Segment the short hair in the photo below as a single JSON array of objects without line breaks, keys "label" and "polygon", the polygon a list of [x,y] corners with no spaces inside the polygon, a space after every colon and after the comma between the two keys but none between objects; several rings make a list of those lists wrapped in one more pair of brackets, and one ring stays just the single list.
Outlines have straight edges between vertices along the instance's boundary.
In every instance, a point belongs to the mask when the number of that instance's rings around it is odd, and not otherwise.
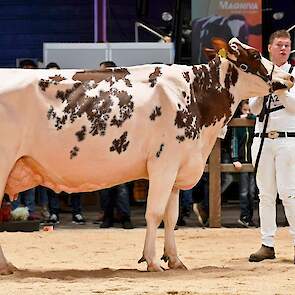
[{"label": "short hair", "polygon": [[19,67],[22,68],[29,68],[27,67],[37,69],[38,67],[36,63],[31,59],[24,59],[19,62]]},{"label": "short hair", "polygon": [[60,67],[57,63],[53,62],[51,62],[46,65],[46,69],[48,69],[55,68],[60,69]]},{"label": "short hair", "polygon": [[117,65],[112,61],[104,61],[100,63],[100,66],[104,65],[106,68],[109,67],[116,67]]},{"label": "short hair", "polygon": [[275,38],[287,38],[291,40],[291,38],[290,33],[286,30],[279,30],[274,32],[270,35],[269,40],[269,44],[272,44]]}]

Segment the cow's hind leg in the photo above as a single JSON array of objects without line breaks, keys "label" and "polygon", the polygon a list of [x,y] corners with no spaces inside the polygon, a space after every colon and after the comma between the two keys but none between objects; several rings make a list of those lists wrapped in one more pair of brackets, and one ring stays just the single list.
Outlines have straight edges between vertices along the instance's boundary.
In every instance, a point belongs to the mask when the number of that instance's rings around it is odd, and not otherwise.
[{"label": "cow's hind leg", "polygon": [[165,232],[164,253],[162,258],[166,263],[168,260],[168,265],[170,269],[187,269],[185,265],[181,262],[177,255],[177,251],[174,232],[175,226],[177,222],[179,211],[179,189],[174,188],[171,193],[165,212],[164,216]]},{"label": "cow's hind leg", "polygon": [[140,262],[147,261],[147,271],[161,271],[163,270],[156,259],[156,232],[158,227],[163,219],[166,206],[173,186],[175,181],[176,171],[173,169],[155,169],[158,167],[152,167],[154,168],[149,170],[149,189],[147,201],[147,205],[146,212],[145,216],[147,224],[145,241],[143,253],[143,257],[138,261]]}]

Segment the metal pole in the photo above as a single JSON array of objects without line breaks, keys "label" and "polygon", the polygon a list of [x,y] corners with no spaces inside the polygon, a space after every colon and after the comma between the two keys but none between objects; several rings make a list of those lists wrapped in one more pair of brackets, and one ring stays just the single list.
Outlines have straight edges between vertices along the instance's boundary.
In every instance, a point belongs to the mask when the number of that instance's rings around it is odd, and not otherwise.
[{"label": "metal pole", "polygon": [[107,42],[107,0],[94,0],[94,42]]}]

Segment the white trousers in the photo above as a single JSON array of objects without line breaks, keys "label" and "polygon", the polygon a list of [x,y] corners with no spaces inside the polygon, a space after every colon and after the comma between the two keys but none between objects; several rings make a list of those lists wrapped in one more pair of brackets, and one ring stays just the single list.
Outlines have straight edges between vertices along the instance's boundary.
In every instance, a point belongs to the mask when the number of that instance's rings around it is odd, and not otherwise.
[{"label": "white trousers", "polygon": [[[256,178],[257,184],[259,191],[259,210],[261,225],[262,244],[270,247],[274,247],[274,237],[277,229],[276,220],[276,198],[278,192],[284,207],[286,216],[290,226],[289,230],[295,247],[295,137],[290,137],[288,138],[283,138],[271,139],[265,138],[257,173]],[[257,155],[261,139],[255,136],[252,147],[252,160],[254,166]]]}]

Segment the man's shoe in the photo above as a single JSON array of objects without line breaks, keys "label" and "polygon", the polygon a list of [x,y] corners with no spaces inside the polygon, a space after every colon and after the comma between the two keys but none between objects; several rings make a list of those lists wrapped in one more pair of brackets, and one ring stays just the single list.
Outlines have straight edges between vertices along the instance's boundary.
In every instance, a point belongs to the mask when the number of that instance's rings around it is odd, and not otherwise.
[{"label": "man's shoe", "polygon": [[242,219],[238,219],[238,221],[237,221],[239,225],[243,226],[241,227],[248,228],[249,226],[249,222],[245,221],[247,220]]},{"label": "man's shoe", "polygon": [[82,214],[77,214],[73,215],[72,219],[72,223],[79,224],[85,224],[86,222],[86,221],[83,216]]},{"label": "man's shoe", "polygon": [[249,258],[249,262],[258,262],[262,261],[266,259],[275,259],[275,252],[273,247],[269,247],[262,244],[261,248],[256,252],[251,254]]},{"label": "man's shoe", "polygon": [[104,220],[100,225],[100,228],[108,228],[113,227],[113,222],[109,219]]},{"label": "man's shoe", "polygon": [[58,224],[59,222],[59,216],[56,214],[51,214],[48,220],[49,223]]},{"label": "man's shoe", "polygon": [[131,221],[129,220],[124,220],[126,221],[122,221],[122,228],[127,229],[133,229],[134,227]]}]

